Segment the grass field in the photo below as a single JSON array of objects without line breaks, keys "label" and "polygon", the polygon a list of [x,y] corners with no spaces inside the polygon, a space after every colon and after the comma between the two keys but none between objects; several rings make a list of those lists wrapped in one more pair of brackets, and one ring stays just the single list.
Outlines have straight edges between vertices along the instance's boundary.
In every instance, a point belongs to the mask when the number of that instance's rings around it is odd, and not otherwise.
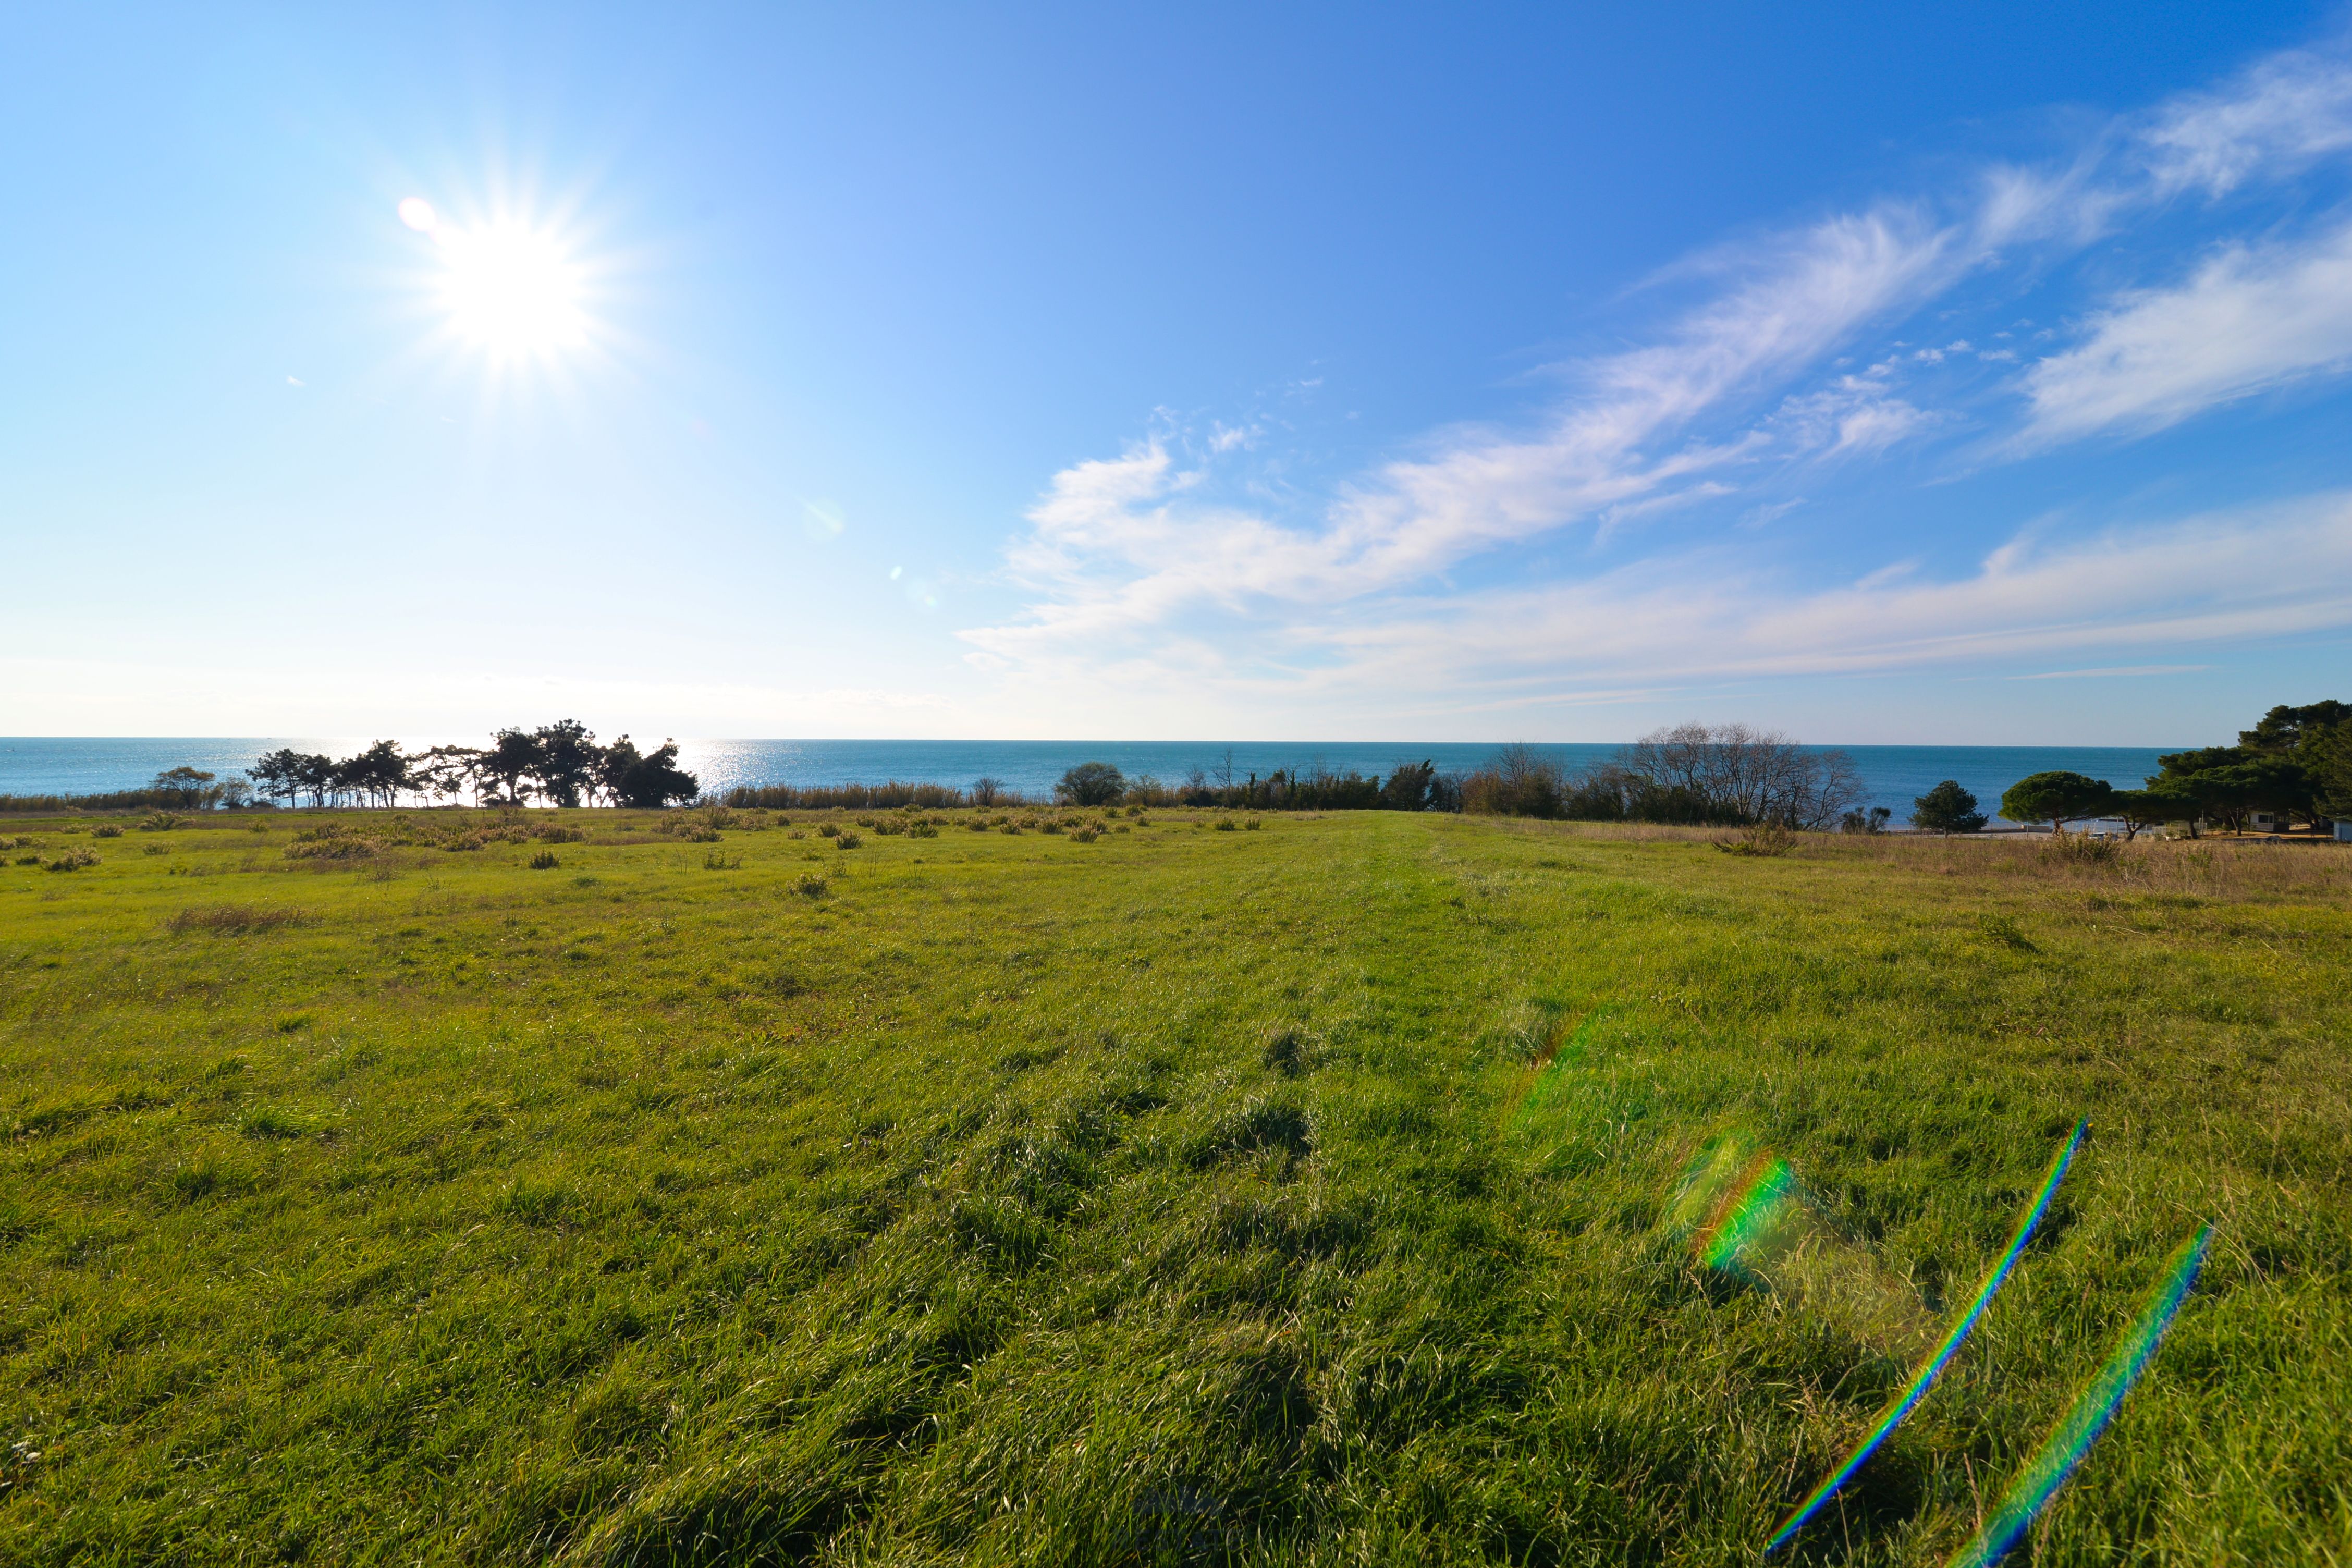
[{"label": "grass field", "polygon": [[2173,1247],[2206,1218],[2220,1227],[2201,1284],[2145,1380],[2029,1542],[2044,1563],[2352,1562],[2352,855],[2331,849],[2158,844],[2105,865],[2053,862],[2020,842],[1811,838],[1780,858],[1724,855],[1701,834],[1366,813],[1221,830],[1183,812],[1114,818],[1096,838],[945,825],[836,847],[810,817],[740,821],[697,842],[650,814],[451,814],[228,816],[93,839],[87,822],[17,822],[0,878],[0,1562],[1741,1563],[1872,1420],[1907,1371],[1902,1331],[1702,1269],[1670,1218],[1677,1179],[1708,1137],[1738,1136],[1789,1159],[1868,1277],[1937,1324],[1973,1287],[2077,1117],[2094,1130],[2042,1232],[1947,1378],[1792,1554],[1798,1563],[1942,1563],[2105,1355]]}]

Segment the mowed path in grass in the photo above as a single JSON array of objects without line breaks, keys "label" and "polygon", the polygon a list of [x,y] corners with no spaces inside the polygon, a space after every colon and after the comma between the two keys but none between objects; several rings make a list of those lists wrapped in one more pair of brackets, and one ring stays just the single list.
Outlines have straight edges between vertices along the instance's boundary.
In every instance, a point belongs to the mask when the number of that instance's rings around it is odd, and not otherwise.
[{"label": "mowed path in grass", "polygon": [[[2097,1366],[2173,1247],[2204,1218],[2221,1226],[2204,1281],[2148,1376],[2036,1536],[2045,1562],[2336,1562],[2352,1550],[2352,855],[2160,845],[2105,866],[2049,864],[2018,843],[1814,839],[1780,858],[1723,855],[1701,834],[1357,813],[1226,832],[1169,812],[1087,843],[1036,832],[873,833],[850,852],[782,817],[741,819],[692,843],[648,815],[593,811],[517,819],[589,835],[446,847],[488,814],[277,816],[90,839],[87,823],[13,822],[11,863],[88,847],[96,867],[0,868],[0,1560],[25,1562],[1742,1562],[1870,1422],[1909,1368],[1829,1320],[1696,1266],[1666,1212],[1700,1140],[1735,1132],[1786,1157],[1848,1239],[1940,1314],[1966,1297],[2077,1116],[2095,1127],[2051,1219],[1950,1374],[1797,1550],[1806,1562],[1942,1562]],[[295,836],[333,819],[372,853],[289,859]]]}]

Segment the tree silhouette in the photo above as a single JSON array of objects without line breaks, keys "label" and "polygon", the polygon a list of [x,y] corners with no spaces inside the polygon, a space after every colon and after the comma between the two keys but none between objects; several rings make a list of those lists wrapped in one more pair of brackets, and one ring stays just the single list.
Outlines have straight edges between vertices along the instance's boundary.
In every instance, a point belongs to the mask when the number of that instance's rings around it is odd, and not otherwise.
[{"label": "tree silhouette", "polygon": [[531,738],[539,752],[532,773],[543,794],[555,805],[562,807],[577,807],[595,789],[602,753],[590,731],[574,720],[565,719],[536,730]]}]

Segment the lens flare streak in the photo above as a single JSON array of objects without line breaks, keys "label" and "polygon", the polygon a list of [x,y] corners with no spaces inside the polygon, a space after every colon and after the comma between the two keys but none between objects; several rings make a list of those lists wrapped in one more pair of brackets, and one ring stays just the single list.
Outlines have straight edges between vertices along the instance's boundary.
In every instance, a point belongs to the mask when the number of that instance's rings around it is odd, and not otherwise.
[{"label": "lens flare streak", "polygon": [[2014,1546],[2072,1474],[2113,1418],[2125,1396],[2145,1371],[2192,1288],[2213,1232],[2210,1222],[2175,1252],[2138,1318],[2099,1372],[2007,1491],[1996,1511],[1950,1563],[1949,1568],[1990,1568]]},{"label": "lens flare streak", "polygon": [[2020,1222],[2008,1245],[1964,1312],[1900,1394],[1845,1460],[1804,1500],[1774,1533],[1765,1549],[1768,1553],[1787,1544],[1852,1476],[1855,1474],[1924,1396],[1957,1352],[2009,1274],[2046,1212],[2067,1169],[2087,1132],[2087,1121],[2079,1121],[2069,1140],[2054,1158],[2035,1199]]}]

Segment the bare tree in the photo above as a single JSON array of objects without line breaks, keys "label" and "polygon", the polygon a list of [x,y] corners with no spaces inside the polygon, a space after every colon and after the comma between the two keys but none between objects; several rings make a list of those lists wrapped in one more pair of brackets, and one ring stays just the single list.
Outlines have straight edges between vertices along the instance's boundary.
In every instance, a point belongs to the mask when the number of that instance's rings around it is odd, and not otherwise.
[{"label": "bare tree", "polygon": [[1616,766],[1634,784],[1663,794],[1675,791],[1734,820],[1813,830],[1827,830],[1864,798],[1864,792],[1852,759],[1841,750],[1810,750],[1785,734],[1736,723],[1716,726],[1692,722],[1658,730],[1620,751]]}]

